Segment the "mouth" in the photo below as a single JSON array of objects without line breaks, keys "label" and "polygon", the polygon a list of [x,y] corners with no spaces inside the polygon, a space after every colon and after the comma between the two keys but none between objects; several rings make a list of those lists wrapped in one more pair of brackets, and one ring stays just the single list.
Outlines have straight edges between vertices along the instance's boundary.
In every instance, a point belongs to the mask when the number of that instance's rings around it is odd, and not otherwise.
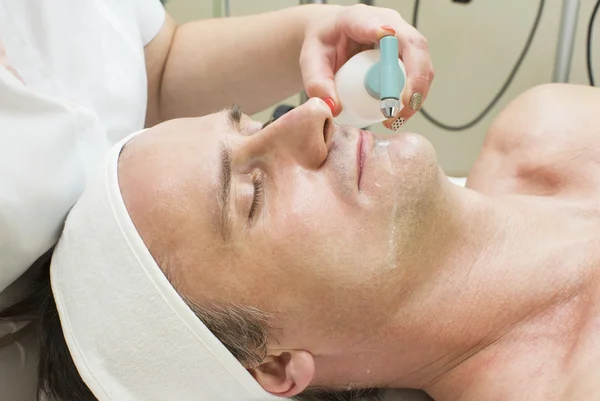
[{"label": "mouth", "polygon": [[369,133],[360,129],[357,142],[357,186],[360,192],[361,187],[361,183],[364,169],[367,156],[367,152],[368,144],[370,137],[370,133]]}]

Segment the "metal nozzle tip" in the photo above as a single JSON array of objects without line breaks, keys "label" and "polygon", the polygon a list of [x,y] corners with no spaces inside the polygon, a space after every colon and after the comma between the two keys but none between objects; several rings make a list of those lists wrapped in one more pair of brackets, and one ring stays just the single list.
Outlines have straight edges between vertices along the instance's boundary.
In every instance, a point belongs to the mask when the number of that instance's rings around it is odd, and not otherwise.
[{"label": "metal nozzle tip", "polygon": [[399,111],[400,107],[400,103],[398,99],[389,98],[387,99],[382,99],[380,105],[380,109],[385,118],[392,118],[396,117],[396,116]]}]

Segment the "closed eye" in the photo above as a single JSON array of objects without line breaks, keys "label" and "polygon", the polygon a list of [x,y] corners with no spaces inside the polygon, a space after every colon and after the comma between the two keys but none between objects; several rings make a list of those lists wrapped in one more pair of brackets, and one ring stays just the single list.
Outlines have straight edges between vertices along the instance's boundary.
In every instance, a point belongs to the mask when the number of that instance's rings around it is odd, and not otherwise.
[{"label": "closed eye", "polygon": [[[257,214],[260,210],[263,200],[265,181],[264,174],[258,170],[255,170],[251,175],[253,187],[253,197],[249,213],[248,218],[252,223],[256,218]],[[272,118],[260,126],[262,131],[264,129],[267,127],[277,119]]]},{"label": "closed eye", "polygon": [[259,172],[253,172],[252,175],[252,181],[254,189],[253,198],[248,217],[250,221],[254,221],[257,213],[261,206],[263,201],[264,187],[264,176]]}]

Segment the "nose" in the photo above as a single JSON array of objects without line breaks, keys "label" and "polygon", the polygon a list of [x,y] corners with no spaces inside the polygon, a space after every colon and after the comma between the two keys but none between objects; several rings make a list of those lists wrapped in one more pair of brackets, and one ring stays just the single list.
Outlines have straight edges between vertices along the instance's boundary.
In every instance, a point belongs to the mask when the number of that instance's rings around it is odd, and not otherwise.
[{"label": "nose", "polygon": [[331,111],[325,102],[317,98],[312,98],[303,104],[290,111],[269,125],[261,131],[251,136],[248,141],[249,150],[253,157],[258,157],[262,159],[276,159],[278,163],[288,161],[296,163],[307,169],[316,169],[321,166],[327,157],[334,127]]}]

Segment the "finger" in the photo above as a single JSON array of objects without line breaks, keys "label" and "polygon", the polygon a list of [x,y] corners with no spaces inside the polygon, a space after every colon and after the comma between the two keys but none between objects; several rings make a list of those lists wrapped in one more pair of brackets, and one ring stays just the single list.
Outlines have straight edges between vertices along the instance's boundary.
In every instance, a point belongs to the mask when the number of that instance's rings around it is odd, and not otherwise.
[{"label": "finger", "polygon": [[387,120],[383,122],[383,125],[390,130],[397,131],[412,117],[421,109],[427,97],[433,80],[435,76],[433,65],[430,60],[427,73],[408,84],[402,99],[404,107],[396,117]]},{"label": "finger", "polygon": [[402,57],[404,61],[407,79],[406,87],[402,96],[402,102],[404,106],[399,117],[403,117],[407,120],[420,110],[428,95],[432,81],[434,76],[432,66],[427,47],[427,41],[419,34],[408,40],[408,43],[402,49]]},{"label": "finger", "polygon": [[324,44],[316,38],[307,38],[304,43],[299,60],[304,85],[306,93],[309,97],[317,97],[323,99],[329,106],[334,116],[338,116],[341,111],[339,98],[336,89],[334,79],[335,53],[335,48]]},{"label": "finger", "polygon": [[357,21],[349,20],[343,21],[340,25],[342,29],[342,33],[352,40],[368,48],[372,48],[379,44],[379,41],[386,36],[393,36],[397,34],[397,30],[395,26],[378,17],[372,17],[362,21],[359,25]]}]

